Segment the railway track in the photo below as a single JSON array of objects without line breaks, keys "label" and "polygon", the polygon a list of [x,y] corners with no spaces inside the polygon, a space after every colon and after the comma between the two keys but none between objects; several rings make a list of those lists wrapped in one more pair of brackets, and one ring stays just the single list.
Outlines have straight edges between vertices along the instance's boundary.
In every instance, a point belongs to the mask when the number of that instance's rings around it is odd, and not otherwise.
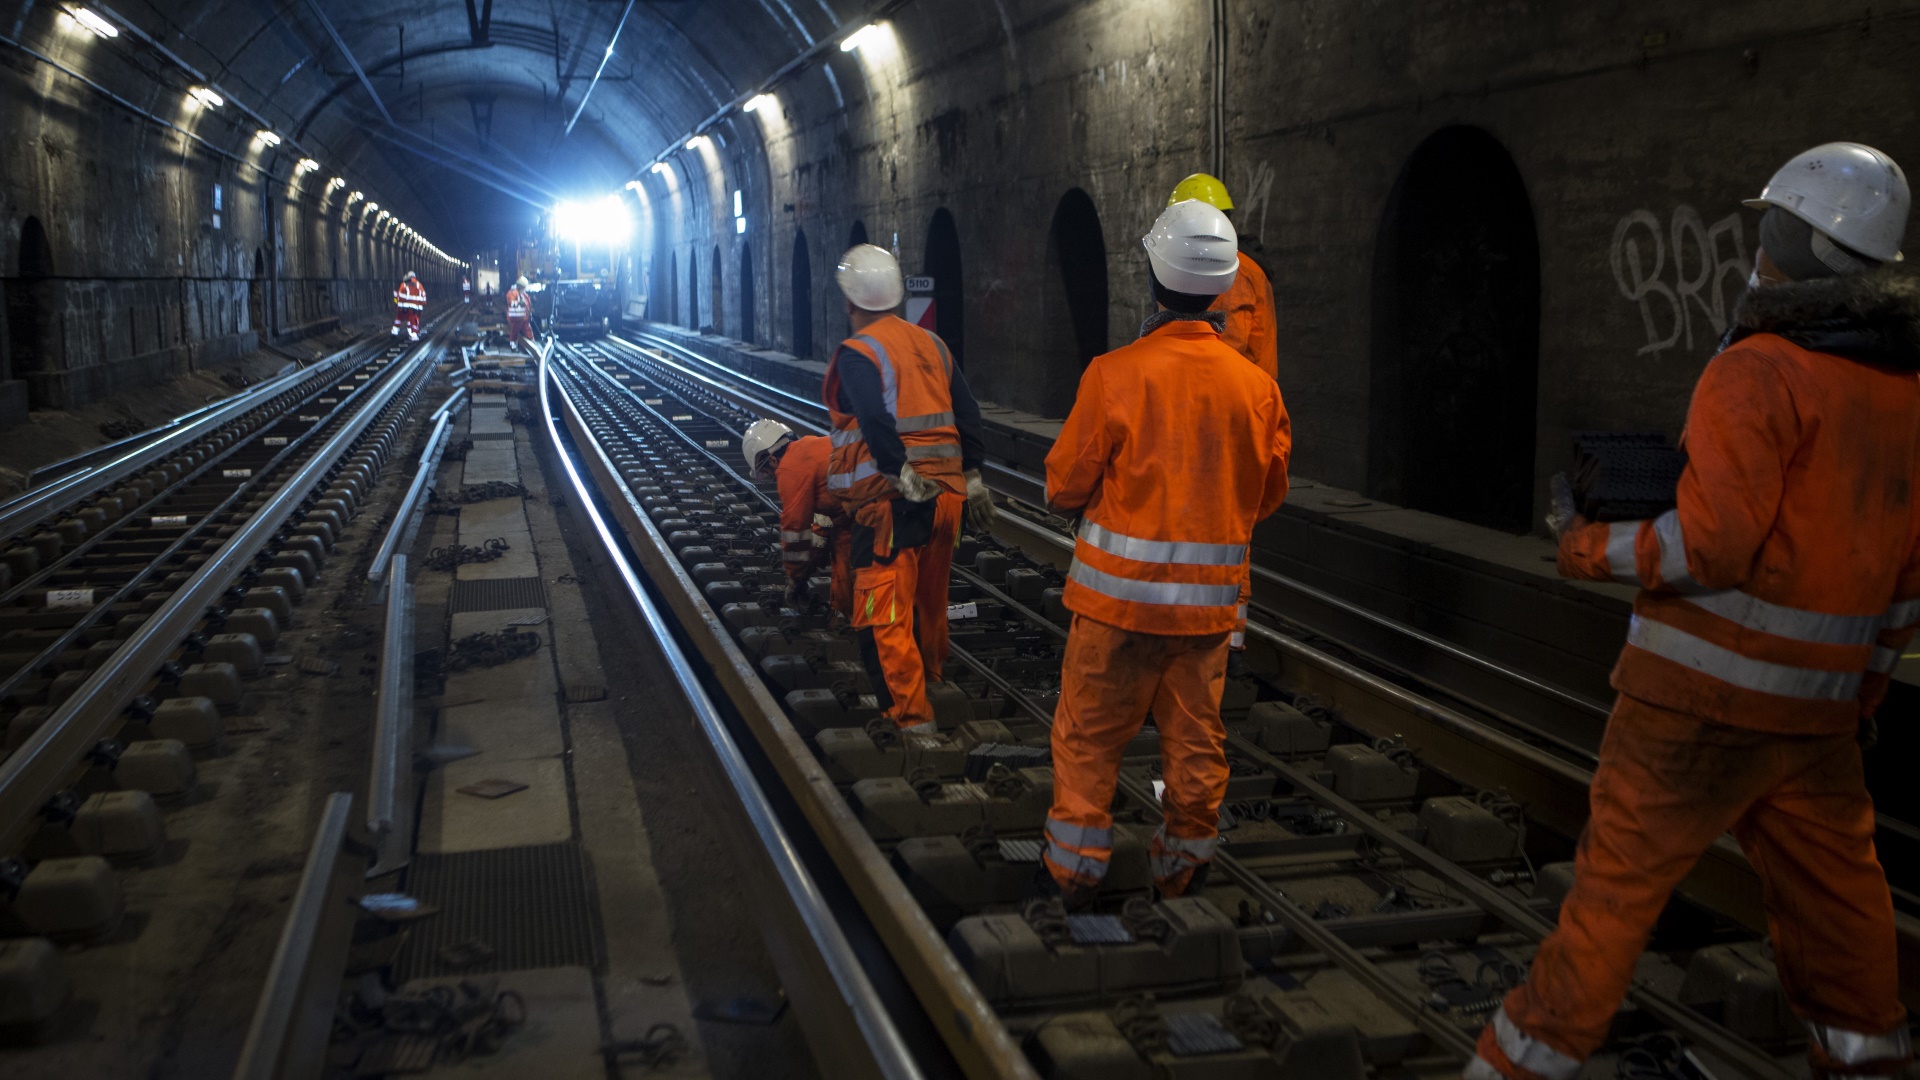
[{"label": "railway track", "polygon": [[376,341],[353,347],[147,435],[118,443],[111,459],[88,459],[75,470],[0,507],[0,717],[8,733],[0,768],[0,897],[8,901],[9,935],[27,933],[65,942],[101,940],[113,932],[125,910],[107,861],[139,861],[166,843],[165,822],[153,799],[182,795],[194,787],[193,747],[214,742],[246,679],[260,675],[279,636],[394,449],[402,424],[427,385],[438,326],[419,345]]},{"label": "railway track", "polygon": [[[1158,744],[1150,728],[1128,749],[1113,872],[1094,913],[1071,916],[1038,897],[1039,837],[1052,792],[1045,754],[1065,633],[1058,591],[1070,541],[1043,512],[1011,513],[997,536],[963,539],[952,584],[954,654],[935,696],[940,735],[902,739],[877,717],[850,638],[833,630],[825,607],[782,608],[776,505],[736,470],[739,431],[762,414],[818,430],[805,408],[695,365],[612,339],[554,348],[541,374],[551,431],[604,519],[610,552],[647,580],[714,692],[764,754],[907,982],[951,1059],[966,1076],[1147,1076],[1274,1076],[1455,1076],[1486,1016],[1524,971],[1569,879],[1565,860],[1584,807],[1584,772],[1550,747],[1426,697],[1271,626],[1254,627],[1272,678],[1231,689],[1225,706],[1232,769],[1216,871],[1201,895],[1162,902],[1151,894],[1144,847],[1157,819]],[[1758,889],[1736,850],[1718,853],[1662,924],[1610,1054],[1694,1053],[1713,1076],[1787,1077],[1797,1070],[1794,1025],[1757,1023],[1738,971],[1767,965],[1754,918]],[[995,485],[1025,503],[1034,481],[1000,468]],[[873,1058],[860,1072],[898,1076]]]}]

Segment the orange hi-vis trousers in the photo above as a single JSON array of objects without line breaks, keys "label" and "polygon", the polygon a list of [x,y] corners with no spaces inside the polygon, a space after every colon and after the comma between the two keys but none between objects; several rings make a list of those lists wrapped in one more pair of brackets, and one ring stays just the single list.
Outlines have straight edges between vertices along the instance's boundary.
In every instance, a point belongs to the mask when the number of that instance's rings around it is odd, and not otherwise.
[{"label": "orange hi-vis trousers", "polygon": [[1525,983],[1513,990],[1479,1040],[1479,1056],[1466,1075],[1569,1080],[1602,1044],[1656,920],[1674,889],[1718,837],[1730,830],[1762,881],[1778,972],[1792,1009],[1808,1025],[1815,1075],[1889,1076],[1911,1056],[1898,989],[1894,910],[1873,843],[1874,812],[1864,781],[1860,750],[1853,735],[1791,736],[1711,723],[1621,695],[1612,713],[1591,787],[1591,816],[1577,847],[1575,883],[1561,907],[1558,929],[1543,942]]},{"label": "orange hi-vis trousers", "polygon": [[855,510],[852,538],[853,591],[851,621],[883,714],[903,730],[933,732],[936,722],[926,689],[928,678],[938,682],[949,651],[947,597],[954,549],[960,533],[965,497],[945,490],[929,503],[915,503],[902,498],[873,500]]},{"label": "orange hi-vis trousers", "polygon": [[1106,874],[1112,853],[1112,803],[1125,746],[1138,734],[1151,709],[1161,741],[1164,820],[1149,849],[1153,875],[1166,895],[1182,895],[1198,869],[1211,860],[1216,846],[1219,809],[1230,779],[1220,709],[1227,659],[1228,633],[1176,637],[1128,631],[1076,614],[1072,621],[1062,668],[1062,688],[1051,736],[1055,799],[1046,824],[1045,863],[1071,903],[1091,899]]}]

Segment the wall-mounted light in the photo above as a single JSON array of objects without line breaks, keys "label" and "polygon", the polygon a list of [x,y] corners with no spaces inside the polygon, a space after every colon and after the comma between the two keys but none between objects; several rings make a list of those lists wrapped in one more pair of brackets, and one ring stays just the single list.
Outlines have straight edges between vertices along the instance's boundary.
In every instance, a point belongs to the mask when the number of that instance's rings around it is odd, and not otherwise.
[{"label": "wall-mounted light", "polygon": [[710,140],[706,135],[702,134],[693,136],[685,145],[685,149],[692,150],[697,150],[702,148],[708,144]]},{"label": "wall-mounted light", "polygon": [[747,219],[743,216],[735,218],[736,224],[736,234],[744,234],[747,229]]},{"label": "wall-mounted light", "polygon": [[654,174],[659,175],[665,175],[670,171],[668,165],[664,162],[655,162],[652,166],[650,171]]},{"label": "wall-mounted light", "polygon": [[269,147],[278,146],[282,141],[281,137],[269,129],[259,129],[256,133],[255,140]]},{"label": "wall-mounted light", "polygon": [[642,183],[637,180],[631,180],[624,185],[625,189],[637,192],[641,191],[643,187]]},{"label": "wall-mounted light", "polygon": [[852,52],[861,47],[874,41],[882,32],[881,23],[871,23],[848,36],[841,44],[841,51],[846,52]]},{"label": "wall-mounted light", "polygon": [[119,29],[100,15],[82,6],[71,6],[66,9],[70,17],[78,24],[98,37],[105,39],[110,39],[119,36]]},{"label": "wall-mounted light", "polygon": [[334,177],[329,182],[327,186],[327,190],[335,190],[346,185],[344,178],[338,177]]},{"label": "wall-mounted light", "polygon": [[349,196],[346,203],[350,205],[361,200],[365,197],[362,191],[354,191]]},{"label": "wall-mounted light", "polygon": [[320,166],[316,160],[311,158],[301,158],[296,165],[296,171],[302,174],[309,173],[318,170]]},{"label": "wall-mounted light", "polygon": [[379,210],[379,205],[375,202],[369,201],[364,208],[366,212],[373,212]]},{"label": "wall-mounted light", "polygon": [[218,108],[224,106],[226,100],[211,88],[202,86],[195,86],[189,90],[188,94],[207,108]]},{"label": "wall-mounted light", "polygon": [[733,212],[735,217],[739,217],[743,215],[743,199],[742,192],[737,189],[733,193]]},{"label": "wall-mounted light", "polygon": [[777,104],[777,99],[770,93],[763,92],[748,100],[743,107],[743,111],[747,113],[754,113],[765,107],[769,107]]}]

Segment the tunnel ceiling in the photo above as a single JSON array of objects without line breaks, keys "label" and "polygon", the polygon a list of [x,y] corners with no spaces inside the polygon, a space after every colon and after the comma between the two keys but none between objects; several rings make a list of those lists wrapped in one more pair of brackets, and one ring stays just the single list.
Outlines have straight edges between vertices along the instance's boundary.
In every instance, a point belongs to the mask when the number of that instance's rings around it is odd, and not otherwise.
[{"label": "tunnel ceiling", "polygon": [[[631,0],[277,0],[167,0],[142,6],[113,0],[107,5],[203,70],[220,86],[320,157],[326,170],[351,176],[378,158],[406,180],[411,192],[390,192],[388,199],[407,198],[422,228],[461,247],[491,245],[525,227],[535,210],[559,198],[613,191],[672,141],[871,5],[853,0]],[[604,56],[606,69],[579,110]]]}]

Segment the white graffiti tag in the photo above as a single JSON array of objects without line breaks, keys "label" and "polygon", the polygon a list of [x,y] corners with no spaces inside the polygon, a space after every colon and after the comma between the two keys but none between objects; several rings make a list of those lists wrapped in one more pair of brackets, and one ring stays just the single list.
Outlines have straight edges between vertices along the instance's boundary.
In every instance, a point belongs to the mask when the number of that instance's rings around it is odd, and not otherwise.
[{"label": "white graffiti tag", "polygon": [[1658,216],[1648,210],[1636,210],[1617,221],[1611,247],[1611,270],[1622,297],[1638,304],[1647,340],[1637,354],[1656,354],[1683,341],[1688,349],[1695,346],[1696,319],[1705,319],[1698,332],[1709,341],[1727,330],[1732,306],[1751,271],[1740,214],[1732,213],[1708,227],[1694,208],[1683,204],[1673,210],[1668,228],[1664,229]]},{"label": "white graffiti tag", "polygon": [[1241,190],[1242,197],[1237,202],[1237,219],[1251,227],[1252,236],[1264,237],[1264,228],[1271,190],[1275,177],[1275,170],[1269,162],[1262,161],[1244,168],[1245,182]]}]

